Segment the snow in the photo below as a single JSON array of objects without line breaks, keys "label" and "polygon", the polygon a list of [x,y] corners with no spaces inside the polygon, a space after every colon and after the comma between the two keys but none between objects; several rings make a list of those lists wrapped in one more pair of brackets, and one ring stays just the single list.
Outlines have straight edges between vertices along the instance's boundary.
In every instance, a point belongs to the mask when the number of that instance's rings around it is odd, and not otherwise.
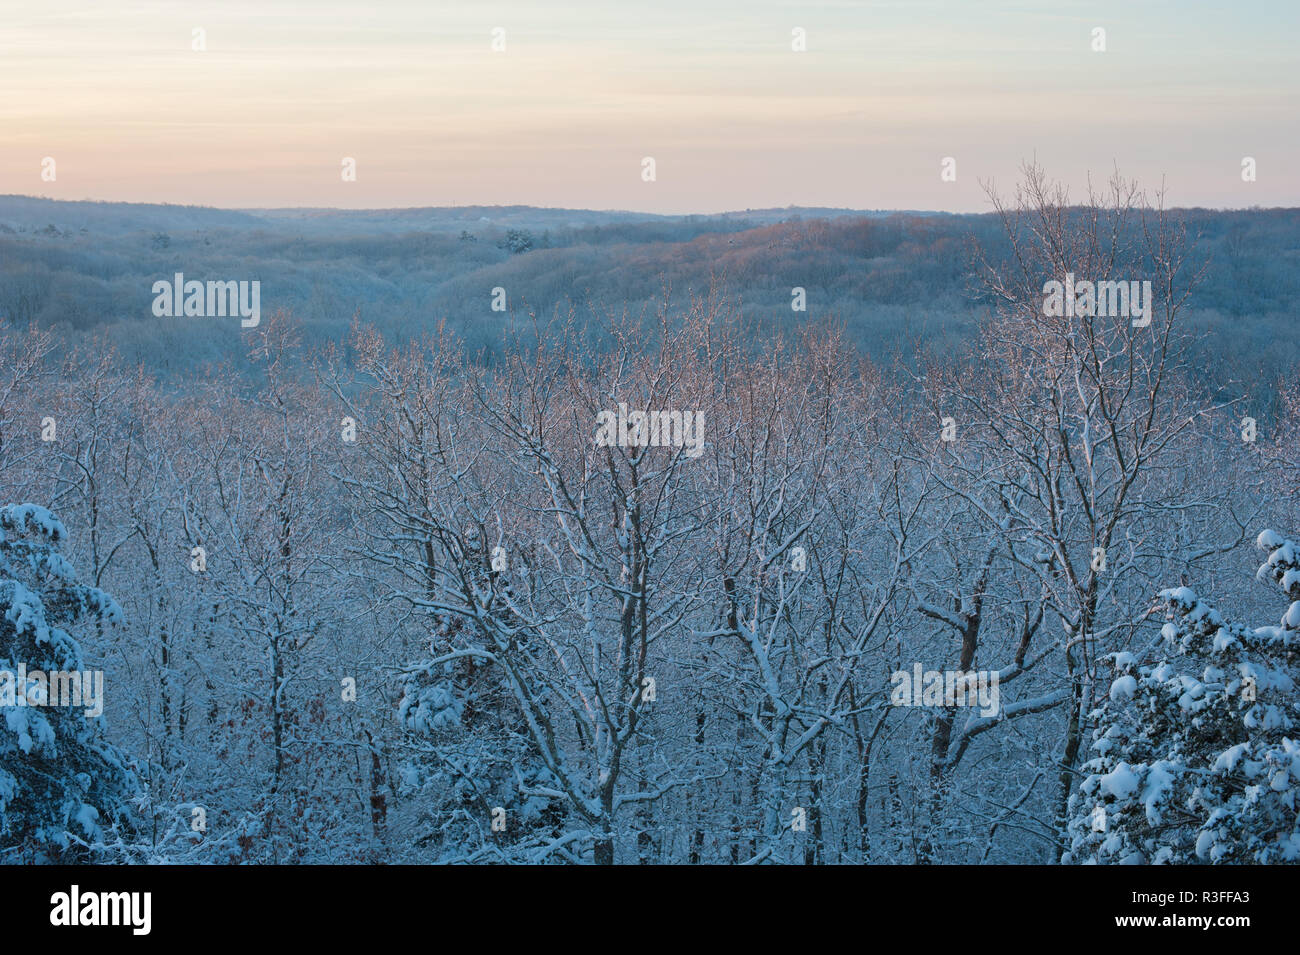
[{"label": "snow", "polygon": [[1120,762],[1113,771],[1100,777],[1100,781],[1102,792],[1109,795],[1118,800],[1126,800],[1137,792],[1139,785],[1139,778],[1127,762]]},{"label": "snow", "polygon": [[[5,619],[13,623],[17,636],[31,630],[37,644],[48,642],[48,628],[46,624],[43,604],[39,596],[17,580],[0,582],[0,606],[9,605],[4,615]],[[6,583],[12,595],[6,600],[3,593]]]},{"label": "snow", "polygon": [[1283,625],[1289,629],[1300,629],[1300,599],[1291,604],[1283,618]]},{"label": "snow", "polygon": [[1243,755],[1249,751],[1250,743],[1241,743],[1231,747],[1220,754],[1213,765],[1213,772],[1232,772]]},{"label": "snow", "polygon": [[1147,822],[1154,826],[1162,820],[1158,803],[1172,790],[1175,780],[1171,769],[1177,767],[1176,763],[1165,761],[1156,761],[1148,770],[1141,799],[1145,807]]},{"label": "snow", "polygon": [[99,828],[98,823],[99,813],[93,806],[83,803],[75,815],[74,819],[88,836],[93,837],[98,833]]},{"label": "snow", "polygon": [[408,685],[399,704],[398,713],[400,722],[410,731],[422,735],[429,735],[440,729],[447,729],[457,726],[464,709],[464,703],[453,694],[449,684],[435,684],[427,686]]},{"label": "snow", "polygon": [[1215,832],[1208,830],[1202,830],[1199,834],[1196,841],[1195,850],[1196,856],[1203,860],[1207,859],[1215,839]]},{"label": "snow", "polygon": [[1136,693],[1137,687],[1137,680],[1131,675],[1124,675],[1114,681],[1111,686],[1109,696],[1112,702],[1119,702],[1120,700],[1133,697]]},{"label": "snow", "polygon": [[1257,538],[1256,544],[1259,549],[1266,550],[1272,550],[1281,546],[1286,542],[1278,534],[1271,530],[1266,529],[1261,532]]},{"label": "snow", "polygon": [[1227,629],[1221,627],[1215,631],[1212,643],[1212,647],[1215,652],[1222,652],[1233,647],[1238,642]]},{"label": "snow", "polygon": [[1300,861],[1300,832],[1293,832],[1279,840],[1278,846],[1280,858],[1284,861],[1289,862],[1295,862]]},{"label": "snow", "polygon": [[23,533],[38,533],[54,543],[62,542],[67,536],[66,528],[47,508],[33,504],[13,504],[0,507],[0,530],[14,530]]},{"label": "snow", "polygon": [[7,729],[16,736],[18,748],[28,755],[39,754],[51,759],[57,756],[55,732],[42,710],[29,707],[2,707],[0,711],[4,716]]}]

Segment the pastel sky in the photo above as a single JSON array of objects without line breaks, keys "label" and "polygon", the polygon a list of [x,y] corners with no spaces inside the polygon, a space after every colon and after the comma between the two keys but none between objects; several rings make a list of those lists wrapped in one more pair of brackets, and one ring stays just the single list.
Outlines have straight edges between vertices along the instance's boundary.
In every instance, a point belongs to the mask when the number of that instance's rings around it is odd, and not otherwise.
[{"label": "pastel sky", "polygon": [[[931,0],[779,3],[768,0],[550,0],[467,2],[384,0],[223,0],[219,2],[0,0],[0,193],[241,207],[514,204],[686,213],[790,205],[983,211],[982,178],[1010,185],[1022,160],[1033,157],[1081,193],[1088,172],[1103,179],[1115,165],[1149,186],[1165,180],[1171,204],[1222,207],[1300,205],[1300,0]],[[941,182],[940,163],[948,155],[957,160],[957,182]],[[357,181],[341,180],[342,157],[356,158]],[[1242,182],[1242,158],[1256,159],[1257,181]],[[794,28],[806,30],[807,52],[791,51]],[[655,158],[657,181],[642,181],[641,161]],[[1092,51],[1093,28],[1106,29],[1106,52]],[[43,158],[55,159],[57,180],[41,181]],[[496,27],[505,29],[505,52],[490,49]],[[191,49],[196,28],[205,31],[206,51]]]}]

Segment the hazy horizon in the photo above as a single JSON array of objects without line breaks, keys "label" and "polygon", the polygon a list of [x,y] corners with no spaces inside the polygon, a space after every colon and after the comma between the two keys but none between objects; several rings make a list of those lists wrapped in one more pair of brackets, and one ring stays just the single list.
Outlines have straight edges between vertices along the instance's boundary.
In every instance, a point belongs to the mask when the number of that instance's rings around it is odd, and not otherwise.
[{"label": "hazy horizon", "polygon": [[[8,144],[0,152],[0,192],[239,209],[310,208],[365,209],[514,205],[687,215],[790,206],[967,213],[987,210],[980,180],[1012,184],[1023,160],[1035,159],[1083,199],[1087,174],[1103,181],[1115,166],[1150,189],[1165,183],[1171,206],[1232,209],[1300,205],[1292,161],[1299,145],[1296,124],[1281,122],[1300,94],[1292,47],[1300,10],[1279,0],[1249,0],[1224,10],[1208,2],[1092,3],[1007,0],[976,6],[952,2],[783,4],[667,1],[652,10],[581,2],[558,9],[513,2],[427,6],[402,0],[363,10],[342,2],[209,5],[142,0],[107,8],[54,0],[38,12],[6,2],[0,80],[10,94],[0,106]],[[1257,164],[1257,179],[1244,182],[1240,166],[1247,156]],[[955,159],[955,181],[939,177],[944,157]],[[641,178],[644,158],[655,159],[655,181]],[[356,181],[342,180],[344,160],[355,160]]]},{"label": "hazy horizon", "polygon": [[[857,207],[838,205],[812,205],[793,204],[676,212],[663,212],[627,207],[550,206],[527,203],[468,202],[451,204],[366,206],[362,207],[315,205],[216,205],[208,203],[105,199],[93,197],[59,197],[30,193],[0,193],[0,199],[20,199],[66,203],[85,203],[198,208],[229,212],[308,212],[373,213],[414,211],[426,209],[528,208],[554,212],[570,211],[588,213],[638,215],[667,218],[693,217],[715,217],[748,213],[790,210],[827,211],[870,214],[977,215],[991,213],[993,209],[959,210],[938,208],[894,207]],[[1199,210],[1228,213],[1253,211],[1288,210],[1300,208],[1298,203],[1294,205],[1268,205],[1254,204],[1241,206],[1168,205],[1168,210]],[[1079,206],[1086,204],[1083,196],[1073,197]]]}]

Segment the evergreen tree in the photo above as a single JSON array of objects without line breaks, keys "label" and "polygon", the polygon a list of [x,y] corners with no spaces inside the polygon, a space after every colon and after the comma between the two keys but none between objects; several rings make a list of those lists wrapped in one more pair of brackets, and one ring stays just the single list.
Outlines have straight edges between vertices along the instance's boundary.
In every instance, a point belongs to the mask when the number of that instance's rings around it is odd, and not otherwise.
[{"label": "evergreen tree", "polygon": [[1295,649],[1300,640],[1300,546],[1266,530],[1256,543],[1270,554],[1257,575],[1276,583],[1291,602],[1279,625],[1250,628],[1229,621],[1186,586],[1160,592],[1169,618],[1161,633],[1170,658],[1156,666],[1140,666],[1129,652],[1112,655],[1117,672],[1107,700],[1094,713],[1093,758],[1083,766],[1087,775],[1071,799],[1071,847],[1063,861],[1081,863],[1190,863],[1263,864],[1300,862],[1300,742],[1295,731],[1298,712]]},{"label": "evergreen tree", "polygon": [[[30,504],[0,506],[0,858],[24,861],[83,861],[104,841],[108,830],[127,821],[127,803],[136,790],[136,778],[116,749],[102,739],[91,696],[97,694],[102,705],[102,676],[96,690],[85,684],[81,647],[70,631],[82,625],[117,623],[122,613],[113,598],[97,588],[78,584],[73,569],[58,551],[68,534],[63,524],[46,508]],[[79,690],[67,705],[73,673]]]}]

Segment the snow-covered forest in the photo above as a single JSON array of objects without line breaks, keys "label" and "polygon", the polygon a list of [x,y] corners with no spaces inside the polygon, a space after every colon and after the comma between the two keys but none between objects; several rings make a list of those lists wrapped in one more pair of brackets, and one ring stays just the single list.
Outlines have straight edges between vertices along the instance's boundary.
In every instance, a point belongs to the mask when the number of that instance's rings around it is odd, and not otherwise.
[{"label": "snow-covered forest", "polygon": [[[999,246],[974,256],[968,279],[990,305],[961,351],[873,364],[831,317],[786,336],[757,336],[720,288],[635,313],[606,302],[598,354],[580,318],[561,308],[487,362],[446,329],[396,344],[363,320],[330,346],[305,346],[296,316],[282,309],[241,331],[252,373],[215,365],[183,381],[160,380],[101,340],[67,349],[48,328],[0,322],[0,670],[103,671],[103,717],[39,703],[26,683],[0,723],[0,862],[369,863],[1196,863],[1300,861],[1300,672],[1300,384],[1275,396],[1284,413],[1256,421],[1235,394],[1263,402],[1272,382],[1216,380],[1183,319],[1208,264],[1178,215],[1121,179],[1077,203],[1031,166],[1014,194],[996,201]],[[1058,316],[1044,309],[1044,284],[1067,277],[1152,284],[1148,323],[1077,304]],[[626,421],[601,435],[601,420],[662,411],[660,442]]]}]

